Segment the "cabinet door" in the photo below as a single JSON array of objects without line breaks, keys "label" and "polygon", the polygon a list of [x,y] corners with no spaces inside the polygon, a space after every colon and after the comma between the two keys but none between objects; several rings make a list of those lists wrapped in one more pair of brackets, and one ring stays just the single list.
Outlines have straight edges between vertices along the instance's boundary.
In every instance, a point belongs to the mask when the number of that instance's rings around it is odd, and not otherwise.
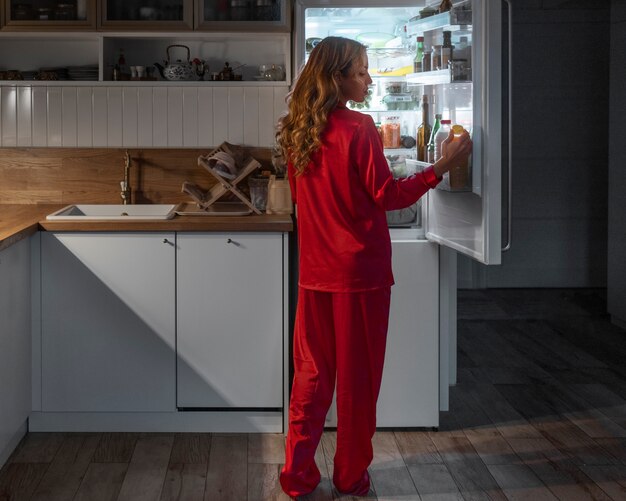
[{"label": "cabinet door", "polygon": [[96,0],[78,0],[74,2],[59,2],[55,0],[39,0],[35,2],[25,2],[21,0],[7,0],[4,4],[5,29],[10,30],[55,30],[59,31],[76,30],[90,30],[96,28]]},{"label": "cabinet door", "polygon": [[103,29],[122,30],[148,30],[155,31],[178,30],[191,30],[193,26],[193,0],[170,0],[166,2],[151,0],[100,0],[100,18],[99,27]]},{"label": "cabinet door", "polygon": [[291,8],[289,0],[196,0],[196,28],[223,31],[286,31],[290,31]]},{"label": "cabinet door", "polygon": [[211,408],[215,409],[248,408],[282,408],[283,311],[283,234],[265,233],[202,234],[187,233],[177,235],[177,401],[178,408]]},{"label": "cabinet door", "polygon": [[31,330],[30,285],[30,241],[25,239],[0,252],[0,422],[0,465],[4,464],[12,440],[17,432],[25,423],[31,409]]},{"label": "cabinet door", "polygon": [[166,233],[41,233],[42,326],[42,411],[175,411],[175,260],[174,235]]}]

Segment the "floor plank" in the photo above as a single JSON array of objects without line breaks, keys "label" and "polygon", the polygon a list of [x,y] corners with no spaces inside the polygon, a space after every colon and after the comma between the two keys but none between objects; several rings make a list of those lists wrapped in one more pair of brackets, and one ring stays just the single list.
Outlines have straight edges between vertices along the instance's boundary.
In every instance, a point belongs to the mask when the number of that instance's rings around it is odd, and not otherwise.
[{"label": "floor plank", "polygon": [[432,435],[432,438],[447,467],[456,483],[463,497],[468,501],[490,499],[494,501],[500,500],[505,501],[506,497],[492,476],[487,468],[471,445],[467,438],[439,436]]},{"label": "floor plank", "polygon": [[159,499],[167,472],[174,439],[174,434],[149,434],[138,439],[119,494],[118,501],[153,501]]},{"label": "floor plank", "polygon": [[557,501],[557,499],[536,475],[526,465],[511,465],[489,465],[488,469],[501,487],[509,501],[527,501],[531,499],[534,501]]},{"label": "floor plank", "polygon": [[77,492],[88,468],[100,440],[100,434],[85,435],[81,434],[68,434],[63,442],[32,497],[31,501],[71,501]]},{"label": "floor plank", "polygon": [[202,464],[207,465],[209,460],[211,437],[210,433],[175,433],[170,459],[170,464]]},{"label": "floor plank", "polygon": [[73,501],[116,501],[128,468],[128,463],[97,463],[93,462],[89,466],[77,493]]},{"label": "floor plank", "polygon": [[413,464],[408,466],[409,472],[413,480],[415,486],[422,501],[461,501],[464,499],[447,467],[443,464]]},{"label": "floor plank", "polygon": [[285,460],[285,437],[281,434],[268,434],[254,433],[248,435],[248,463],[278,464],[284,464]]},{"label": "floor plank", "polygon": [[42,479],[49,466],[47,463],[38,462],[34,463],[14,462],[7,465],[0,474],[0,500],[5,501],[22,501],[30,499],[35,490]]},{"label": "floor plank", "polygon": [[248,477],[247,446],[247,436],[243,434],[229,434],[212,436],[204,501],[226,501],[243,500],[247,498],[248,489],[247,482]]},{"label": "floor plank", "polygon": [[582,500],[609,501],[608,497],[598,486],[551,443],[546,439],[534,439],[514,438],[508,440],[511,446],[522,460],[550,490],[560,500]]},{"label": "floor plank", "polygon": [[203,501],[206,482],[208,463],[191,463],[187,464],[170,462],[167,471],[161,494],[160,501]]},{"label": "floor plank", "polygon": [[282,465],[269,463],[252,463],[248,465],[248,490],[247,497],[248,501],[290,501],[291,497],[284,493],[279,483],[279,476]]},{"label": "floor plank", "polygon": [[115,463],[126,463],[130,462],[135,446],[140,434],[136,433],[103,433],[99,445],[94,454],[93,462],[100,463],[112,462]]}]

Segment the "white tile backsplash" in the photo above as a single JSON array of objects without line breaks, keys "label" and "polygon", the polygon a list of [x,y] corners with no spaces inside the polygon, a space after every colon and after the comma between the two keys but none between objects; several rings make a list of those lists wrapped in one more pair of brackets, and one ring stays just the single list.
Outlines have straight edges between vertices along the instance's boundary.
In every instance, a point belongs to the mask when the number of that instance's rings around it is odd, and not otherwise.
[{"label": "white tile backsplash", "polygon": [[251,146],[271,147],[274,143],[274,129],[277,118],[286,107],[284,99],[289,89],[285,86],[218,86],[108,87],[12,86],[0,86],[0,147],[213,147],[224,141]]}]

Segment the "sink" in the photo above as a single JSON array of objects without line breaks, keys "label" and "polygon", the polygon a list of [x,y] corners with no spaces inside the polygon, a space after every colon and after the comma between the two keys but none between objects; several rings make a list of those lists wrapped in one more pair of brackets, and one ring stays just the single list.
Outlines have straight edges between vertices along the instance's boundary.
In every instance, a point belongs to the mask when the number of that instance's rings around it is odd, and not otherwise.
[{"label": "sink", "polygon": [[141,220],[165,220],[174,218],[178,204],[147,204],[139,205],[131,204],[127,205],[119,204],[76,204],[69,205],[47,216],[47,220],[67,221],[90,220],[113,220],[118,221]]}]

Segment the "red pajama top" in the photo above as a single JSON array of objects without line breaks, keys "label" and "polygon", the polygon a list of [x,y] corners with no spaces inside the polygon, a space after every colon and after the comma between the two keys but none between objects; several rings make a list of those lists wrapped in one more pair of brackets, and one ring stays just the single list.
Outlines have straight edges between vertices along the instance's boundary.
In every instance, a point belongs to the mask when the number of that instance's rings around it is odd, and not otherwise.
[{"label": "red pajama top", "polygon": [[408,207],[439,182],[431,166],[408,178],[394,179],[384,155],[382,143],[372,117],[338,105],[329,116],[320,147],[311,157],[311,161],[302,175],[296,176],[292,164],[287,165],[293,201],[297,206],[299,256],[299,286],[308,289],[331,292],[355,292],[390,286],[394,283],[391,267],[391,244],[385,211]]}]

